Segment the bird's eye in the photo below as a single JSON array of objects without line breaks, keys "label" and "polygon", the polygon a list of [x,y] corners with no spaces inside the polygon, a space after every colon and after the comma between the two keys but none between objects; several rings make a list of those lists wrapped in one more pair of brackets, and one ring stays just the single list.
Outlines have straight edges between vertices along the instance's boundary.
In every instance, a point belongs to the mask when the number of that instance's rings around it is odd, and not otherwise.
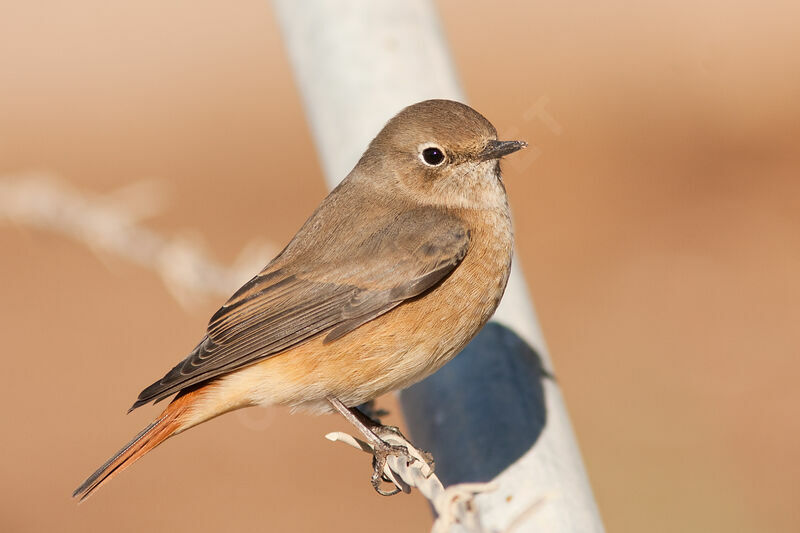
[{"label": "bird's eye", "polygon": [[445,155],[442,149],[435,147],[429,147],[424,149],[421,153],[421,157],[424,163],[430,166],[437,166],[441,164],[445,159]]}]

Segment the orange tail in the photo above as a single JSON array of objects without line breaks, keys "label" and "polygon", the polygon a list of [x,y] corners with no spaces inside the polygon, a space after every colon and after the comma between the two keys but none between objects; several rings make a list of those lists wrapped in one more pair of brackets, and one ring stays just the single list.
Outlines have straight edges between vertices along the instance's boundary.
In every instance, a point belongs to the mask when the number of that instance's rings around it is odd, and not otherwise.
[{"label": "orange tail", "polygon": [[175,433],[181,426],[181,416],[191,404],[191,400],[194,394],[189,393],[174,400],[164,411],[161,416],[143,430],[129,443],[113,456],[78,487],[73,494],[73,498],[79,496],[81,502],[91,495],[96,489],[121,472]]}]

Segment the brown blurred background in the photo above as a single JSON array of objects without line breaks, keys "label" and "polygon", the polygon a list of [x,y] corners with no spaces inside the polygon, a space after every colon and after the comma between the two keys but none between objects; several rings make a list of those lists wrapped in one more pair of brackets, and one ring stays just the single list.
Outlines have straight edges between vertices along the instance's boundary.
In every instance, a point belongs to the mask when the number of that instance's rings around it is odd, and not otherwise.
[{"label": "brown blurred background", "polygon": [[[550,4],[441,1],[440,12],[470,103],[494,122],[502,135],[524,138],[536,147],[506,166],[506,181],[516,218],[519,253],[568,404],[603,518],[609,531],[799,531],[800,390],[797,386],[800,306],[800,37],[797,4],[757,2]],[[0,215],[3,371],[0,454],[0,530],[5,531],[252,531],[375,531],[375,516],[388,517],[383,531],[425,531],[431,520],[422,496],[377,497],[369,485],[369,459],[323,440],[323,433],[347,426],[336,417],[291,416],[284,409],[252,410],[223,417],[172,440],[79,507],[68,496],[77,484],[157,413],[154,407],[123,415],[138,392],[186,354],[223,298],[209,296],[182,306],[153,270],[53,229],[43,229]],[[250,243],[265,239],[280,249],[326,192],[269,2],[119,1],[32,2],[0,0],[0,183],[16,183],[32,170],[50,173],[79,195],[100,200],[129,184],[152,179],[167,191],[162,209],[138,224],[168,239],[183,237],[222,265],[232,265]]]}]

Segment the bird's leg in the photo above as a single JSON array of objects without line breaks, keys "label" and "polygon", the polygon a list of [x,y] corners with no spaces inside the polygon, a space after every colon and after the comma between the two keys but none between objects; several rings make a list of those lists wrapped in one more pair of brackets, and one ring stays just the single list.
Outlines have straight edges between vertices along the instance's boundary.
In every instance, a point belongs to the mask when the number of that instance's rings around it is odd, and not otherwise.
[{"label": "bird's leg", "polygon": [[371,430],[376,435],[382,439],[388,434],[393,434],[404,440],[408,440],[401,432],[399,428],[395,426],[391,426],[382,424],[379,417],[387,415],[389,413],[382,409],[375,409],[374,400],[371,401],[353,408],[348,408],[354,416],[356,416],[362,424]]},{"label": "bird's leg", "polygon": [[383,440],[379,434],[394,433],[402,436],[398,429],[384,426],[368,417],[356,408],[347,408],[338,398],[328,397],[329,403],[365,436],[373,451],[373,473],[371,479],[372,485],[379,494],[386,496],[397,494],[401,490],[397,487],[391,491],[385,491],[379,487],[382,480],[389,481],[384,474],[384,467],[389,456],[396,456],[405,458],[408,464],[416,460],[408,451],[406,446],[392,445]]},{"label": "bird's leg", "polygon": [[[384,425],[375,417],[387,414],[389,412],[379,409],[374,409],[374,400],[354,408],[349,408],[353,415],[357,417],[360,421],[376,435],[385,441],[385,435],[394,435],[405,441],[409,441],[397,426]],[[430,468],[432,473],[435,469],[435,460],[430,452],[417,448],[415,451],[419,453]],[[365,407],[370,410],[365,411]]]},{"label": "bird's leg", "polygon": [[[389,414],[384,411],[374,409],[370,402],[369,404],[363,404],[355,408],[349,410],[368,428],[376,435],[385,441],[386,435],[394,435],[405,441],[409,440],[402,433],[398,427],[394,426],[385,425],[373,417],[377,415],[379,416],[383,413]],[[421,455],[423,459],[433,472],[435,468],[435,462],[431,453],[417,448],[416,450]],[[364,406],[368,406],[372,409],[368,413],[363,410]]]},{"label": "bird's leg", "polygon": [[[401,432],[399,427],[395,426],[389,426],[382,424],[380,420],[377,420],[363,411],[363,404],[349,410],[366,426],[376,435],[382,440],[386,441],[386,435],[394,435],[406,441],[408,441],[405,435]],[[436,465],[430,452],[416,448],[416,450],[431,469],[432,473]],[[379,409],[370,411],[379,415],[386,412]]]}]

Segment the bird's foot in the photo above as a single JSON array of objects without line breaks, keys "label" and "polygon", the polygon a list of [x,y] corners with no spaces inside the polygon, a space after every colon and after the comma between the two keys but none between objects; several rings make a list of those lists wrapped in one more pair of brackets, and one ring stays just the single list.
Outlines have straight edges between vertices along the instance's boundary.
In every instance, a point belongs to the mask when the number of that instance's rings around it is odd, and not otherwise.
[{"label": "bird's foot", "polygon": [[[394,465],[404,470],[416,461],[421,461],[427,464],[427,471],[426,476],[433,472],[433,458],[429,453],[416,450],[400,431],[397,427],[383,425],[363,413],[359,409],[345,406],[341,401],[334,397],[329,397],[328,400],[332,407],[341,414],[359,430],[366,438],[366,443],[350,437],[354,444],[373,455],[373,473],[371,477],[371,482],[376,491],[380,494],[386,496],[394,495],[401,491],[410,493],[410,488],[402,479],[394,475],[394,471],[391,467],[387,468],[387,460],[393,456],[405,461],[405,465]],[[385,481],[394,485],[392,490],[387,491],[382,489],[380,484]],[[335,435],[331,440],[338,440]]]},{"label": "bird's foot", "polygon": [[[391,496],[401,492],[402,487],[398,486],[397,482],[387,476],[385,472],[388,457],[395,456],[406,461],[406,465],[410,465],[417,459],[409,453],[407,446],[389,444],[381,438],[377,441],[372,443],[373,465],[373,473],[371,477],[371,482],[374,489],[380,494],[384,496]],[[381,482],[392,483],[393,488],[387,491],[381,488]]]},{"label": "bird's foot", "polygon": [[[385,442],[393,436],[398,438],[402,441],[410,442],[403,434],[398,427],[379,424],[370,428],[374,434],[378,436],[381,440]],[[423,460],[430,468],[431,474],[435,469],[435,462],[433,456],[430,452],[419,449],[415,450],[421,455]],[[416,460],[418,458],[411,456],[412,459]],[[407,451],[406,449],[406,455],[410,455]]]}]

